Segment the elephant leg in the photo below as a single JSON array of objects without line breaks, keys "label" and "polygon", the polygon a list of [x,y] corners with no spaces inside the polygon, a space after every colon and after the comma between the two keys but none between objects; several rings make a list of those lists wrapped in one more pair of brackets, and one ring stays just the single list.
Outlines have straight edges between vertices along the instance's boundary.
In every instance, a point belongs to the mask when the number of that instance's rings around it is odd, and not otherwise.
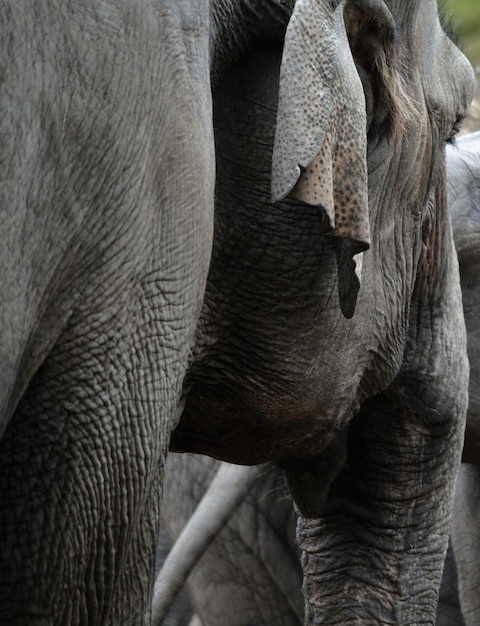
[{"label": "elephant leg", "polygon": [[[51,289],[45,293],[53,299],[38,310],[31,326],[25,326],[24,311],[19,309],[15,321],[30,338],[55,328],[55,339],[23,388],[0,443],[0,622],[31,626],[118,625],[127,626],[149,624],[163,467],[170,434],[179,417],[183,383],[205,287],[212,244],[214,173],[213,139],[208,77],[208,39],[198,29],[192,30],[191,64],[184,55],[165,55],[170,60],[161,86],[152,95],[154,116],[145,102],[133,107],[142,126],[123,108],[108,126],[117,141],[104,144],[106,129],[89,124],[87,110],[79,112],[86,125],[85,150],[80,143],[81,159],[70,161],[71,153],[55,155],[62,167],[58,180],[72,172],[72,187],[85,190],[84,244],[74,258],[59,257]],[[22,243],[25,250],[50,247],[57,236],[51,202],[38,208],[52,230],[44,240]],[[36,292],[36,273],[27,276],[22,288]],[[39,273],[46,269],[25,257],[25,266]],[[68,314],[59,319],[57,301],[65,301]],[[61,198],[73,211],[79,198]],[[166,88],[165,97],[170,106],[165,108],[160,97]],[[29,360],[30,352],[25,349],[20,362]],[[41,318],[47,308],[48,319]]]},{"label": "elephant leg", "polygon": [[[2,578],[0,605],[3,619],[19,624],[144,624],[149,611],[163,461],[166,452],[172,415],[178,401],[176,391],[169,391],[169,382],[141,367],[135,371],[130,362],[141,364],[145,342],[137,347],[111,320],[94,336],[67,340],[55,349],[36,375],[0,443],[0,570]],[[163,390],[154,398],[154,387]]]},{"label": "elephant leg", "polygon": [[348,455],[346,468],[333,485],[321,517],[314,519],[299,518],[297,534],[302,553],[302,562],[305,574],[304,591],[306,598],[306,623],[371,625],[376,624],[434,624],[438,593],[447,543],[449,516],[456,468],[460,458],[462,421],[447,420],[436,422],[399,406],[398,398],[383,395],[368,402],[354,421],[350,430]]},{"label": "elephant leg", "polygon": [[[132,257],[122,263],[123,239],[113,246],[114,268],[104,263],[88,285],[82,285],[83,297],[45,361],[32,379],[0,442],[0,615],[7,623],[39,625],[149,624],[164,461],[171,432],[180,415],[183,380],[206,278],[211,240],[211,221],[203,228],[210,204],[203,203],[200,184],[195,195],[179,177],[179,184],[183,182],[183,198],[190,203],[191,215],[182,204],[167,217],[154,205],[154,216],[163,217],[162,223],[140,233],[138,246],[127,246]],[[150,237],[158,249],[167,251],[165,258],[142,256]],[[199,167],[194,179],[210,176],[211,162],[205,159],[205,172]],[[136,233],[132,226],[127,234],[131,239]]]},{"label": "elephant leg", "polygon": [[477,626],[480,622],[480,598],[479,591],[480,569],[480,468],[469,464],[462,464],[459,475],[455,497],[455,504],[452,519],[452,540],[458,575],[458,583],[460,599],[460,605],[466,626]]}]

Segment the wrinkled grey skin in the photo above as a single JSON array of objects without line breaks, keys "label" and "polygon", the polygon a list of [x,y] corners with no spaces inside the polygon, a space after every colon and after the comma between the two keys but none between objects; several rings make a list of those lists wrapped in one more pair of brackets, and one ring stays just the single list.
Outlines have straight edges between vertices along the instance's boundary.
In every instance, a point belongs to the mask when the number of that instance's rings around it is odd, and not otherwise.
[{"label": "wrinkled grey skin", "polygon": [[[239,15],[235,38],[213,25],[207,0],[141,0],[137,2],[74,0],[60,2],[3,0],[0,4],[0,155],[1,159],[0,208],[0,616],[2,623],[38,625],[65,624],[149,624],[164,461],[171,431],[179,419],[183,384],[204,292],[212,245],[215,171],[210,70],[218,68],[211,52],[226,54],[242,49],[255,30]],[[264,12],[273,35],[286,27],[288,3],[280,3],[277,23]],[[223,16],[224,1],[215,10]]]},{"label": "wrinkled grey skin", "polygon": [[[187,626],[195,612],[204,626],[219,626],[226,623],[233,626],[244,626],[248,624],[264,625],[299,626],[305,622],[301,588],[302,574],[299,551],[295,536],[296,515],[291,504],[283,474],[272,465],[234,514],[197,563],[164,623],[170,626]],[[164,496],[163,534],[162,551],[157,554],[158,566],[162,564],[166,556],[166,536],[172,546],[194,511],[219,466],[219,462],[203,456],[171,455],[168,459]],[[458,598],[457,573],[453,552],[449,549],[447,555],[437,611],[435,626],[464,626]]]},{"label": "wrinkled grey skin", "polygon": [[452,223],[460,265],[463,299],[468,338],[468,352],[471,370],[469,392],[469,406],[464,449],[464,462],[461,467],[456,491],[454,513],[452,519],[452,540],[458,572],[460,602],[466,626],[474,626],[480,623],[480,597],[479,593],[480,577],[480,386],[480,281],[480,133],[474,133],[458,140],[458,147],[449,148],[448,171],[448,185],[449,201],[452,207]]},{"label": "wrinkled grey skin", "polygon": [[439,597],[439,603],[437,607],[437,614],[435,626],[465,626],[460,605],[458,586],[458,573],[452,546],[450,540],[444,565],[444,569]]},{"label": "wrinkled grey skin", "polygon": [[[427,622],[434,610],[465,413],[467,373],[457,271],[446,211],[443,144],[471,97],[471,73],[464,59],[439,27],[435,0],[352,0],[344,17],[344,2],[298,1],[287,37],[279,93],[277,83],[284,33],[294,2],[280,0],[72,1],[58,3],[4,0],[0,5],[1,106],[1,189],[0,498],[0,615],[6,623],[51,624],[148,624],[163,465],[169,436],[185,401],[182,424],[171,445],[187,451],[195,445],[217,457],[253,463],[268,460],[282,463],[302,515],[298,535],[303,555],[308,621],[339,622],[353,614],[371,624],[370,606],[376,606],[375,619],[394,623]],[[325,493],[346,458],[348,462],[326,507],[314,494]],[[203,300],[212,239],[214,183],[216,187],[215,243],[206,296]],[[363,259],[361,288],[352,255],[370,247]],[[373,53],[385,74],[368,73]],[[210,75],[213,79],[216,136],[214,146]],[[359,410],[347,448],[345,430]],[[351,57],[345,20],[359,69]],[[324,560],[325,541],[336,543]],[[279,204],[270,205],[270,185]],[[328,588],[329,602],[317,595]]]},{"label": "wrinkled grey skin", "polygon": [[[363,255],[362,282],[355,301],[355,277],[348,253],[362,250],[366,192],[360,168],[349,179],[350,151],[358,168],[362,106],[360,95],[353,129],[342,116],[351,104],[342,87],[358,88],[343,40],[331,44],[341,46],[342,67],[331,84],[324,78],[332,106],[333,127],[327,126],[316,168],[323,173],[331,158],[335,206],[340,210],[333,233],[331,214],[289,201],[270,205],[270,157],[274,140],[277,82],[271,70],[279,61],[279,51],[266,48],[242,61],[214,87],[217,151],[229,146],[228,159],[217,158],[216,225],[212,262],[191,365],[187,374],[185,411],[171,441],[171,450],[202,453],[235,463],[278,462],[286,471],[287,482],[301,515],[296,532],[304,571],[305,623],[346,624],[355,617],[356,623],[430,624],[434,622],[456,476],[461,455],[468,377],[460,288],[446,201],[444,151],[460,98],[466,107],[473,91],[462,82],[466,67],[457,64],[457,52],[440,31],[434,2],[386,2],[398,26],[394,50],[401,51],[403,68],[407,72],[405,126],[396,113],[387,133],[390,100],[384,82],[364,63],[382,47],[393,68],[401,63],[387,46],[391,32],[383,3],[375,2],[368,40],[374,51],[362,49],[362,18],[353,21],[352,45],[367,96],[367,157],[370,247]],[[315,166],[294,188],[294,198],[314,199]],[[346,201],[347,228],[360,222],[362,233],[336,238],[343,227],[341,204]],[[280,86],[279,107],[298,112],[302,106],[288,90],[284,100]],[[327,179],[318,193],[328,210],[330,191]],[[302,141],[294,118],[289,142]],[[408,106],[408,92],[415,94],[417,114]],[[304,132],[307,153],[312,140],[308,123]],[[283,180],[288,187],[291,171],[286,166]],[[355,130],[355,140],[350,144],[346,137]],[[299,50],[293,48],[287,58],[295,58]],[[339,149],[329,154],[329,144]]]},{"label": "wrinkled grey skin", "polygon": [[479,563],[480,555],[480,468],[471,464],[462,464],[460,471],[455,498],[455,507],[452,519],[452,541],[458,577],[459,600],[465,626],[474,626],[479,623],[480,613],[479,585],[480,581],[480,567]]},{"label": "wrinkled grey skin", "polygon": [[[304,622],[300,591],[302,580],[294,531],[295,515],[288,498],[284,477],[273,466],[255,487],[199,562],[187,583],[198,614],[205,625],[212,626],[228,623],[234,626],[248,623],[296,626]],[[463,461],[479,462],[476,424],[478,420],[476,395],[480,382],[480,361],[476,336],[479,318],[477,311],[480,301],[477,279],[480,256],[480,132],[458,138],[456,145],[447,147],[447,187],[456,244],[459,254],[462,291],[468,330],[468,349],[470,360],[470,399]],[[456,502],[452,522],[452,531],[460,577],[459,585],[464,619],[460,610],[457,583],[457,568],[452,549],[448,550],[437,613],[436,626],[473,626],[479,624],[479,544],[480,512],[479,507],[480,481],[478,467],[464,463],[461,467],[456,490]],[[196,509],[197,504],[220,464],[202,456],[172,455],[168,458],[164,497],[165,509],[163,522],[172,543],[177,539],[180,531]],[[184,618],[172,623],[180,625],[188,623]]]},{"label": "wrinkled grey skin", "polygon": [[448,146],[448,173],[447,184],[449,203],[451,208],[453,232],[459,261],[464,312],[468,337],[468,353],[470,364],[469,403],[463,458],[464,463],[480,465],[480,291],[480,132],[463,136],[457,140],[456,145]]},{"label": "wrinkled grey skin", "polygon": [[0,622],[41,626],[76,624],[148,624],[164,460],[171,430],[179,417],[182,384],[203,296],[211,250],[214,182],[214,154],[209,69],[209,17],[206,2],[91,2],[87,0],[24,2],[3,0],[0,4],[0,135],[1,175],[0,192],[0,436]]}]

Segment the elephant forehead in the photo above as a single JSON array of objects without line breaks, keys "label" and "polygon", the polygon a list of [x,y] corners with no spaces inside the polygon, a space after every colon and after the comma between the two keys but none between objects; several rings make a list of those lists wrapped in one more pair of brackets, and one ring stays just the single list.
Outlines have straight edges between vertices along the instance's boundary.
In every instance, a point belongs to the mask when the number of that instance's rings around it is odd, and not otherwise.
[{"label": "elephant forehead", "polygon": [[473,96],[474,88],[474,76],[472,67],[465,57],[444,32],[439,21],[437,4],[435,0],[423,0],[417,4],[414,18],[411,24],[411,47],[410,54],[421,78],[421,88],[427,105],[436,115],[443,114],[452,125],[460,117],[465,116]]}]

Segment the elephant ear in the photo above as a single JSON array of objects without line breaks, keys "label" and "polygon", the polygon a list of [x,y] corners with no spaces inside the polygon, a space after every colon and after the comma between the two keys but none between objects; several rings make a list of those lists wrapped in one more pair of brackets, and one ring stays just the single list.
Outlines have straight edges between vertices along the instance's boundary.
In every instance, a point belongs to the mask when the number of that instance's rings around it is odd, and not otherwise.
[{"label": "elephant ear", "polygon": [[[345,24],[346,1],[297,0],[286,34],[280,76],[279,100],[272,169],[272,197],[275,202],[288,196],[305,203],[321,207],[327,215],[331,233],[334,237],[339,273],[339,296],[342,312],[347,318],[353,315],[360,283],[362,253],[370,246],[368,205],[367,148],[367,117],[364,91],[352,54]],[[370,21],[382,22],[382,29],[393,24],[393,19],[381,0],[366,0],[349,4],[360,6]]]}]

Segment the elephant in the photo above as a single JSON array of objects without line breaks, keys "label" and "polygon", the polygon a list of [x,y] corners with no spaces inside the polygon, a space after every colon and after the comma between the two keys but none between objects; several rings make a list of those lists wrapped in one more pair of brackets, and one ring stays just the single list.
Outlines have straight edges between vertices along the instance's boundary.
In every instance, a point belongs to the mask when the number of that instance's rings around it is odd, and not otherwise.
[{"label": "elephant", "polygon": [[[446,207],[445,145],[457,132],[474,90],[472,68],[439,23],[436,0],[141,0],[137,2],[70,0],[61,3],[3,0],[0,6],[1,48],[1,239],[3,246],[0,291],[0,616],[5,624],[149,624],[164,467],[167,451],[197,452],[248,465],[272,462],[282,467],[300,515],[297,536],[301,550],[307,622],[405,623],[429,622],[435,610],[467,403],[468,371],[458,272]],[[320,601],[318,589],[329,589],[330,602]]]},{"label": "elephant", "polygon": [[452,224],[459,261],[465,317],[468,336],[468,354],[470,362],[469,405],[462,466],[459,474],[452,520],[452,542],[458,574],[459,597],[465,626],[476,626],[480,621],[480,599],[478,591],[480,580],[480,511],[478,506],[480,491],[480,353],[479,330],[480,285],[477,271],[480,258],[480,131],[461,138],[458,143],[461,149],[449,148],[447,188],[452,209]]},{"label": "elephant", "polygon": [[[297,626],[303,622],[303,607],[301,601],[302,576],[299,551],[295,538],[296,515],[290,500],[282,473],[272,465],[264,468],[257,481],[250,486],[239,507],[229,516],[228,523],[215,535],[215,540],[193,570],[189,582],[196,610],[205,626],[228,623],[234,626],[249,624],[281,624],[285,626]],[[480,579],[479,561],[480,547],[478,543],[480,524],[479,496],[480,492],[478,421],[479,412],[480,364],[478,333],[480,294],[477,268],[480,255],[480,131],[459,137],[454,145],[447,145],[447,189],[455,243],[459,259],[462,292],[468,335],[468,353],[470,362],[469,404],[462,464],[458,478],[452,522],[452,531],[455,553],[449,546],[437,611],[436,626],[476,626],[480,621],[479,585]],[[171,542],[179,541],[180,532],[198,509],[198,503],[222,465],[207,457],[171,454],[168,460],[164,497],[166,505],[163,520],[165,531]],[[207,508],[207,515],[217,518],[218,508]],[[180,626],[189,621],[172,622]],[[460,575],[457,583],[457,563]],[[232,612],[232,597],[236,608]],[[163,563],[166,553],[159,560]]]},{"label": "elephant", "polygon": [[123,2],[79,0],[60,2],[3,0],[0,4],[1,135],[0,419],[0,623],[31,626],[150,624],[160,496],[169,437],[181,411],[182,387],[205,288],[213,239],[214,151],[210,78],[210,30],[206,2]]},{"label": "elephant", "polygon": [[480,551],[480,512],[478,503],[480,491],[480,465],[466,464],[461,465],[455,497],[455,503],[451,526],[453,551],[457,571],[459,603],[465,626],[474,626],[478,624],[480,613],[479,589],[480,575],[479,563]]},{"label": "elephant", "polygon": [[[173,626],[187,626],[194,613],[200,618],[202,626],[214,626],[227,623],[231,626],[261,625],[298,626],[304,623],[304,608],[302,594],[302,569],[300,563],[300,554],[295,535],[297,517],[286,485],[284,473],[274,464],[267,464],[262,467],[258,480],[253,483],[242,501],[193,568],[186,585],[191,602],[187,604],[185,595],[177,600],[175,608],[163,623],[169,623]],[[176,546],[185,539],[181,533],[198,510],[198,505],[223,463],[205,456],[173,453],[167,459],[163,499],[162,528],[163,538]],[[211,505],[209,522],[216,521],[218,507]],[[157,555],[159,567],[165,565],[166,549]],[[178,559],[172,562],[178,568]],[[179,606],[185,612],[180,616]]]},{"label": "elephant", "polygon": [[[438,131],[439,101],[453,97],[463,69],[450,73],[457,54],[440,26],[434,2],[351,2],[328,9],[321,27],[305,1],[297,3],[286,33],[282,59],[295,59],[306,45],[323,57],[325,48],[334,48],[341,67],[335,77],[324,76],[321,90],[296,87],[303,74],[290,75],[277,50],[263,46],[245,57],[213,89],[217,173],[214,245],[204,301],[185,383],[185,407],[169,444],[172,452],[203,454],[223,461],[246,466],[273,462],[282,468],[299,516],[296,534],[301,554],[305,623],[346,624],[433,624],[447,543],[455,482],[460,462],[468,394],[468,370],[458,270],[447,207],[444,161],[445,142],[451,141],[472,97],[470,78],[464,113],[450,116],[449,130]],[[299,27],[327,33],[336,21],[342,22],[333,40],[314,43],[306,36],[299,48],[289,46]],[[310,132],[319,99],[332,104],[318,154],[316,134]],[[304,158],[288,166],[280,151],[294,152],[297,141]],[[161,623],[164,607],[161,593],[155,595],[154,623]],[[345,112],[353,109],[365,120],[354,124]],[[320,60],[304,72],[323,72]],[[343,54],[350,51],[354,62],[349,64]],[[358,78],[358,97],[351,97]],[[414,73],[404,68],[419,63]]]},{"label": "elephant", "polygon": [[448,146],[447,173],[447,187],[455,244],[459,261],[463,304],[468,340],[468,353],[470,364],[469,401],[463,456],[464,463],[476,465],[480,465],[480,364],[479,317],[477,313],[480,303],[480,282],[477,270],[480,246],[480,229],[478,216],[480,212],[480,130],[458,138],[455,145]]}]

